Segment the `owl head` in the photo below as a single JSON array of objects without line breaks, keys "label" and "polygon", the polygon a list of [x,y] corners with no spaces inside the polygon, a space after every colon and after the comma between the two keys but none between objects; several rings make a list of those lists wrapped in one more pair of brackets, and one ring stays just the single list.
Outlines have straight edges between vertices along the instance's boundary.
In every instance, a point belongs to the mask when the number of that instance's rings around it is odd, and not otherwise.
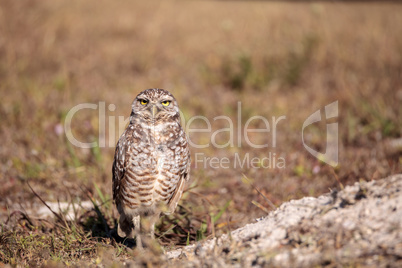
[{"label": "owl head", "polygon": [[179,109],[176,100],[172,94],[166,90],[162,89],[147,89],[138,94],[134,100],[132,104],[132,112],[130,117],[130,121],[140,118],[147,122],[152,122],[154,123],[162,121],[171,120],[179,120],[180,118]]}]

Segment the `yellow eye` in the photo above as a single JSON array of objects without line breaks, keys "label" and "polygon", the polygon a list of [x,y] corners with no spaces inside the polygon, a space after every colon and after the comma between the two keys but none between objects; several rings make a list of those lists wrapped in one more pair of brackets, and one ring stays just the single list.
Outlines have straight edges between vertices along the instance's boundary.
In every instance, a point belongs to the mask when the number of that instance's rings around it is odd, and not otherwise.
[{"label": "yellow eye", "polygon": [[146,105],[148,102],[148,100],[141,99],[140,101],[139,99],[140,104],[142,105]]},{"label": "yellow eye", "polygon": [[167,106],[169,106],[170,102],[171,101],[162,101],[162,105]]}]

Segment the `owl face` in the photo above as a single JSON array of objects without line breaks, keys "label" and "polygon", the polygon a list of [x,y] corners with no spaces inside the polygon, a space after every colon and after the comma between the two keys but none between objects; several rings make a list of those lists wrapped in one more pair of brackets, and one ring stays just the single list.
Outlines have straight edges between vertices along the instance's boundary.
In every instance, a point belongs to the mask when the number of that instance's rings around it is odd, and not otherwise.
[{"label": "owl face", "polygon": [[161,89],[148,89],[138,94],[132,104],[132,116],[143,119],[149,122],[156,122],[161,120],[165,120],[171,118],[179,118],[179,109],[176,101],[173,95],[169,92],[165,90]]}]

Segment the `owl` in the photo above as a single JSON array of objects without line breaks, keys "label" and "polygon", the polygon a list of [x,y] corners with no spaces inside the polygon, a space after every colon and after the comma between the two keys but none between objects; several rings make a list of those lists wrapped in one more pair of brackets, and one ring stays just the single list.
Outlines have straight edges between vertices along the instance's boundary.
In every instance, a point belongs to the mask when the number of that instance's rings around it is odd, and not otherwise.
[{"label": "owl", "polygon": [[181,125],[180,120],[179,108],[176,100],[171,93],[163,89],[148,89],[138,94],[131,107],[130,123],[117,142],[112,170],[113,180],[113,198],[120,216],[117,231],[120,237],[136,238],[137,247],[141,247],[141,236],[149,236],[154,239],[154,226],[161,213],[168,214],[173,213],[182,195],[184,187],[189,178],[191,160],[187,137]]}]

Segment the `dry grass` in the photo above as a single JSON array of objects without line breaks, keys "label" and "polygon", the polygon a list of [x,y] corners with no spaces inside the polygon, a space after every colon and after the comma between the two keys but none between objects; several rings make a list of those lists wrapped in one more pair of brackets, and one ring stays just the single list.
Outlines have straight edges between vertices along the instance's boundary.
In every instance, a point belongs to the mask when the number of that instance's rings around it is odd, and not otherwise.
[{"label": "dry grass", "polygon": [[[111,258],[116,261],[133,253],[109,237],[106,231],[115,227],[116,213],[111,202],[111,167],[115,142],[121,129],[106,133],[106,141],[111,136],[110,148],[81,149],[73,146],[63,134],[58,135],[56,129],[64,124],[65,116],[72,107],[82,102],[116,104],[116,111],[107,110],[107,116],[128,116],[131,102],[139,91],[153,86],[168,89],[176,96],[186,119],[200,114],[211,120],[213,131],[228,125],[222,120],[213,121],[216,116],[225,115],[237,122],[237,101],[242,102],[242,123],[255,114],[267,117],[286,115],[286,120],[278,124],[276,148],[254,149],[243,142],[242,147],[192,149],[193,160],[196,153],[233,159],[235,154],[263,157],[270,151],[286,158],[286,168],[282,169],[220,169],[192,167],[193,187],[184,197],[176,216],[163,218],[159,225],[160,242],[168,248],[226,232],[265,214],[258,204],[269,210],[264,195],[277,206],[287,200],[308,195],[317,195],[358,180],[370,180],[401,172],[401,151],[388,152],[383,144],[401,136],[402,67],[401,6],[397,4],[359,3],[303,3],[188,1],[147,2],[67,1],[8,1],[0,0],[0,136],[2,143],[0,150],[0,206],[2,223],[0,253],[0,262],[25,265],[61,262],[65,264],[94,263]],[[335,100],[339,100],[340,165],[334,169],[311,156],[304,148],[301,139],[302,124],[310,114]],[[92,198],[103,204],[98,211],[82,212],[74,223],[52,220],[43,228],[43,221],[35,221],[21,209],[40,202],[26,184],[27,180],[42,199],[49,201],[79,202]],[[75,117],[72,125],[74,135],[85,141],[97,141],[99,130],[97,110],[85,110]],[[323,149],[321,132],[325,131],[325,123],[317,125],[309,142],[317,149]],[[271,142],[271,133],[253,136],[255,143]],[[190,136],[194,142],[205,143],[211,136],[200,133]],[[263,194],[258,194],[250,184],[241,179],[246,175]],[[220,142],[225,143],[228,137],[220,136]]]}]

